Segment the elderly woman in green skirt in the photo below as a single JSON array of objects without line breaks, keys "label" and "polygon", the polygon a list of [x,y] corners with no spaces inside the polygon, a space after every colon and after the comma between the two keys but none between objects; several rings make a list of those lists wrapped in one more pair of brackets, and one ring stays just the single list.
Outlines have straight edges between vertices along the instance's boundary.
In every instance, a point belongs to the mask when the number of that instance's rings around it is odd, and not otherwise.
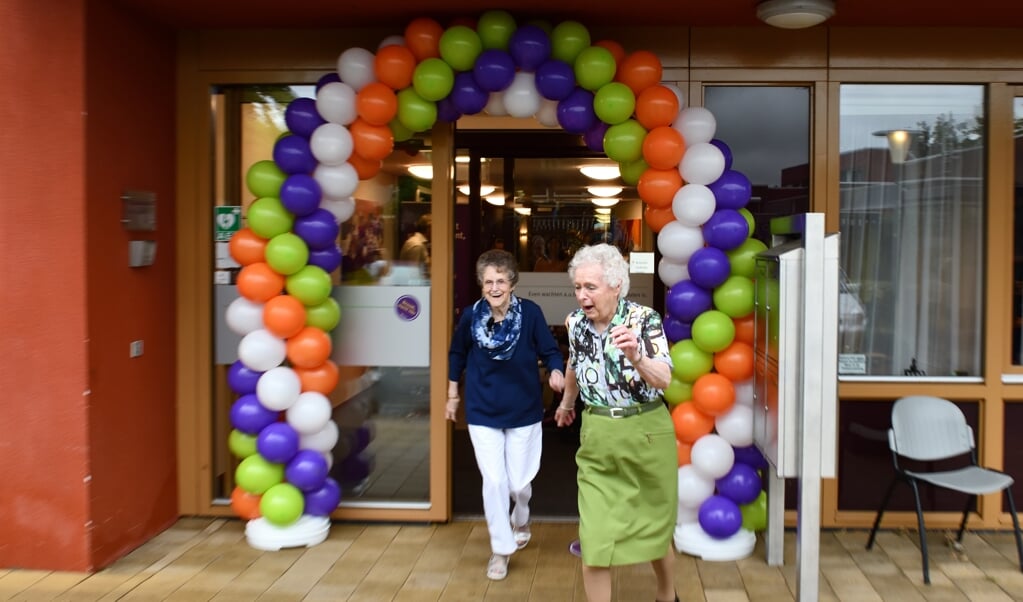
[{"label": "elderly woman in green skirt", "polygon": [[672,542],[677,510],[677,452],[673,423],[661,393],[670,384],[672,365],[660,315],[651,308],[626,300],[630,284],[627,264],[616,247],[600,244],[581,248],[572,259],[568,269],[580,307],[566,318],[570,348],[563,400],[554,414],[559,427],[573,423],[577,395],[584,404],[580,446],[576,456],[584,587],[590,602],[611,601],[611,566],[650,562],[656,576],[657,601],[676,600],[673,576],[674,556]]}]

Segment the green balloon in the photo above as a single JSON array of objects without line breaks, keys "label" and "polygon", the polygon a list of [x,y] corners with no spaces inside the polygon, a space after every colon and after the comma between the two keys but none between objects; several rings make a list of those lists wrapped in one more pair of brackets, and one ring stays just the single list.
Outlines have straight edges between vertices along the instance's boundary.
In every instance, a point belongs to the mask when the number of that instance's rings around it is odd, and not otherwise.
[{"label": "green balloon", "polygon": [[767,250],[767,245],[755,238],[749,238],[738,247],[726,252],[726,254],[730,262],[732,275],[744,276],[753,279],[755,272],[756,256],[762,252]]},{"label": "green balloon", "polygon": [[692,383],[685,382],[673,377],[668,387],[665,389],[663,394],[666,401],[673,407],[681,403],[692,400]]},{"label": "green balloon", "polygon": [[284,465],[270,462],[257,453],[249,456],[242,460],[236,469],[235,478],[237,485],[247,492],[257,495],[263,494],[273,486],[282,482],[284,478]]},{"label": "green balloon", "polygon": [[477,30],[483,49],[494,49],[507,50],[510,39],[516,28],[515,20],[511,14],[503,10],[490,10],[483,13],[479,18],[477,25]]},{"label": "green balloon", "polygon": [[248,209],[246,217],[249,228],[256,234],[265,239],[271,239],[276,236],[290,231],[294,223],[294,216],[284,207],[279,198],[275,197],[262,197],[253,202]]},{"label": "green balloon", "polygon": [[701,376],[710,372],[713,367],[713,355],[699,348],[692,339],[684,339],[673,344],[669,351],[673,365],[673,378],[685,383],[693,383]]},{"label": "green balloon", "polygon": [[574,66],[575,60],[582,51],[591,45],[591,38],[587,28],[577,21],[564,21],[555,26],[551,34],[552,51],[550,56]]},{"label": "green balloon", "polygon": [[573,64],[577,84],[584,89],[595,91],[612,82],[616,71],[616,62],[614,57],[608,49],[601,46],[588,46],[579,52]]},{"label": "green balloon", "polygon": [[285,282],[286,291],[308,307],[321,304],[329,297],[332,285],[331,276],[320,267],[313,265],[306,265],[297,272],[286,277]]},{"label": "green balloon", "polygon": [[229,433],[228,442],[228,447],[234,456],[240,459],[244,459],[257,453],[257,448],[256,443],[257,439],[256,435],[251,435],[234,429]]},{"label": "green balloon", "polygon": [[447,29],[441,36],[439,43],[439,50],[441,58],[456,71],[468,71],[472,69],[477,58],[482,51],[483,45],[479,35],[471,28],[461,25],[456,25]]},{"label": "green balloon", "polygon": [[604,135],[604,149],[609,159],[622,163],[634,161],[642,157],[642,146],[647,132],[635,119],[628,119],[623,122],[610,126]]},{"label": "green balloon", "polygon": [[749,237],[753,237],[755,226],[755,220],[753,215],[747,208],[743,207],[737,211],[746,219],[748,225]]},{"label": "green balloon", "polygon": [[754,306],[754,285],[752,279],[744,276],[733,275],[728,278],[713,291],[713,301],[716,308],[732,318],[742,318],[752,313]]},{"label": "green balloon", "polygon": [[280,189],[287,176],[272,160],[261,160],[253,164],[246,173],[246,186],[255,197],[275,197],[279,196]]},{"label": "green balloon", "polygon": [[329,297],[317,306],[306,307],[306,325],[316,327],[326,332],[333,330],[339,322],[341,314],[340,306],[334,298]]},{"label": "green balloon", "polygon": [[275,271],[283,275],[294,274],[308,263],[309,251],[307,244],[296,234],[289,232],[285,232],[274,237],[268,242],[265,251],[265,258],[268,265]]},{"label": "green balloon", "polygon": [[767,526],[767,495],[765,491],[761,491],[758,497],[754,501],[747,504],[740,505],[740,510],[742,517],[742,528],[752,532],[756,532],[763,531]]},{"label": "green balloon", "polygon": [[280,483],[269,488],[262,496],[259,507],[261,515],[270,523],[280,526],[289,525],[299,519],[304,511],[304,498],[301,491],[293,485],[286,483]]},{"label": "green balloon", "polygon": [[714,353],[724,350],[733,342],[735,334],[735,325],[731,318],[722,311],[714,310],[708,310],[699,315],[692,323],[692,341],[701,349],[708,353]]},{"label": "green balloon", "polygon": [[388,125],[392,132],[395,141],[398,142],[409,140],[416,133],[406,127],[396,117],[388,123]]},{"label": "green balloon", "polygon": [[644,159],[638,159],[633,161],[622,163],[619,165],[622,181],[629,186],[636,186],[642,175],[649,167]]},{"label": "green balloon", "polygon": [[444,61],[438,58],[427,58],[416,66],[413,75],[413,87],[422,99],[436,102],[448,96],[453,88],[454,82],[454,73],[451,67]]},{"label": "green balloon", "polygon": [[436,104],[421,97],[413,88],[409,87],[398,92],[398,113],[397,118],[401,125],[413,132],[419,132],[429,130],[437,120],[437,109]]},{"label": "green balloon", "polygon": [[626,85],[620,82],[611,82],[601,86],[595,94],[593,104],[595,114],[602,122],[614,125],[622,123],[632,116],[636,106],[636,97],[632,90]]}]

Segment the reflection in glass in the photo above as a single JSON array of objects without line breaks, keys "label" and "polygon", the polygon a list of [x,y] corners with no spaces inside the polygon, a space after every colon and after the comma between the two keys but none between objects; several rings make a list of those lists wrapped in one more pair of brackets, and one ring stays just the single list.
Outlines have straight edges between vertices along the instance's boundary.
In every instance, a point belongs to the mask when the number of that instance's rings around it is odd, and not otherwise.
[{"label": "reflection in glass", "polygon": [[840,101],[840,196],[841,261],[843,269],[839,352],[845,375],[921,377],[926,376],[978,376],[981,369],[985,165],[984,92],[982,85],[842,85]]},{"label": "reflection in glass", "polygon": [[1014,98],[1014,153],[1015,157],[1014,166],[1014,229],[1013,298],[1012,363],[1016,365],[1023,365],[1023,305],[1023,144],[1023,98]]}]

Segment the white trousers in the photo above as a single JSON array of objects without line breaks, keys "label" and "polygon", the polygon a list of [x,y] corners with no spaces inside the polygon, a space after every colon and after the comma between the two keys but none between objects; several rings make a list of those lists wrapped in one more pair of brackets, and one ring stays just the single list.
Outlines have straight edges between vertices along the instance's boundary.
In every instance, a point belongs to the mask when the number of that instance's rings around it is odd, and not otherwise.
[{"label": "white trousers", "polygon": [[517,550],[512,531],[512,525],[521,526],[529,522],[529,503],[531,496],[531,482],[539,471],[542,446],[542,427],[540,422],[532,425],[509,429],[499,429],[475,425],[467,425],[482,479],[482,500],[491,542],[492,554],[510,555]]}]

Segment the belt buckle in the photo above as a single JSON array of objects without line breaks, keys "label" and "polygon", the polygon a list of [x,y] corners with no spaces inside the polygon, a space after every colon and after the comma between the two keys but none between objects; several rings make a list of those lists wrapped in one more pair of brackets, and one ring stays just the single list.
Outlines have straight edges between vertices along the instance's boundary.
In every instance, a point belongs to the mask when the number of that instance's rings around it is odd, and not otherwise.
[{"label": "belt buckle", "polygon": [[616,407],[609,407],[609,416],[612,418],[623,418],[627,416],[626,411],[625,413],[626,408],[620,407],[614,406]]}]

